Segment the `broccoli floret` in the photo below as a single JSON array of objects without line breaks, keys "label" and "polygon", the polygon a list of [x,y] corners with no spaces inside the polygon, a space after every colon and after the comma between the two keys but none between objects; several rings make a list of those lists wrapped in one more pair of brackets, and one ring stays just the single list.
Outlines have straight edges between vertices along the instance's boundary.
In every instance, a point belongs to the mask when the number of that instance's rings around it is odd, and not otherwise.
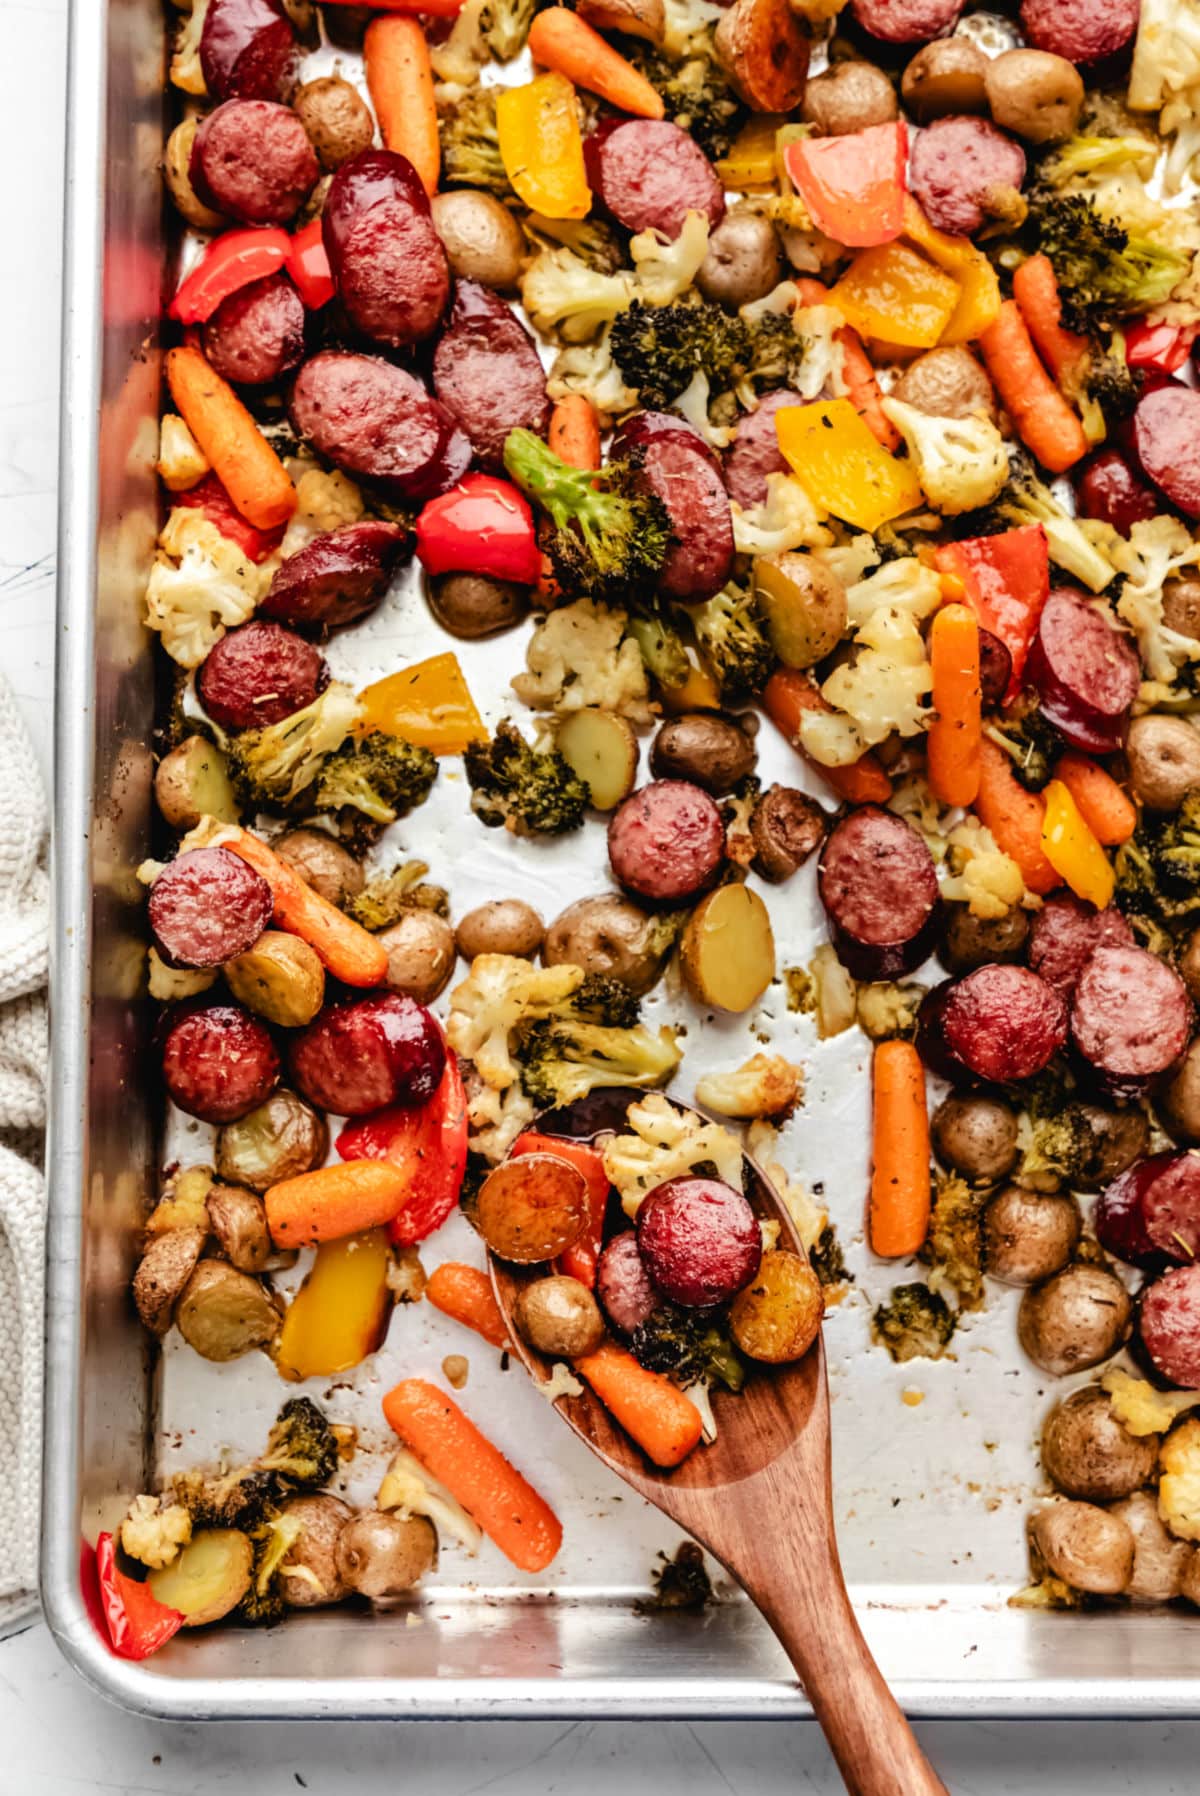
[{"label": "broccoli floret", "polygon": [[557,751],[535,752],[509,720],[502,721],[490,742],[472,742],[465,751],[464,765],[472,793],[472,809],[488,827],[504,826],[516,834],[564,834],[581,826],[590,796],[589,789]]},{"label": "broccoli floret", "polygon": [[516,57],[525,45],[539,0],[486,0],[480,19],[480,27],[485,41],[498,61],[507,62]]},{"label": "broccoli floret", "polygon": [[1038,706],[1034,705],[1015,715],[1003,717],[1002,724],[985,724],[985,734],[1011,757],[1013,774],[1020,784],[1030,791],[1041,791],[1051,779],[1054,765],[1063,749],[1063,739],[1046,720]]},{"label": "broccoli floret", "polygon": [[894,1288],[889,1302],[878,1307],[872,1319],[872,1335],[877,1344],[884,1346],[897,1364],[921,1357],[936,1359],[943,1356],[954,1333],[957,1319],[943,1298],[921,1283],[911,1283]]},{"label": "broccoli floret", "polygon": [[476,89],[441,115],[439,121],[443,179],[447,186],[464,185],[483,189],[502,199],[512,197],[512,190],[500,151],[496,112],[496,94],[494,89]]},{"label": "broccoli floret", "polygon": [[429,749],[376,730],[348,743],[326,758],[311,790],[317,809],[335,811],[347,808],[357,811],[378,824],[388,824],[425,801],[437,775],[437,760]]},{"label": "broccoli floret", "polygon": [[1151,826],[1152,838],[1151,859],[1158,870],[1160,881],[1169,893],[1180,898],[1188,898],[1200,890],[1200,791],[1192,791],[1186,795],[1178,811]]},{"label": "broccoli floret", "polygon": [[577,1101],[593,1090],[608,1087],[652,1088],[665,1084],[677,1068],[680,1056],[672,1029],[663,1026],[656,1033],[645,1026],[613,1027],[567,1017],[539,1019],[520,1027],[513,1045],[523,1088],[532,1101],[559,1109]]},{"label": "broccoli floret", "polygon": [[1145,180],[1152,173],[1160,147],[1157,141],[1144,135],[1131,133],[1117,135],[1086,133],[1078,133],[1054,147],[1038,162],[1037,182],[1057,190],[1078,177],[1095,177],[1110,173],[1135,173]]},{"label": "broccoli floret", "polygon": [[239,803],[246,808],[281,809],[299,799],[306,804],[327,759],[339,749],[358,720],[362,708],[350,687],[334,682],[315,701],[275,724],[232,735],[227,751],[228,769]]},{"label": "broccoli floret", "polygon": [[671,1304],[662,1304],[635,1331],[631,1340],[631,1350],[640,1363],[648,1369],[664,1373],[681,1386],[718,1381],[732,1392],[740,1391],[744,1382],[744,1367],[727,1333],[707,1311],[687,1310]]},{"label": "broccoli floret", "polygon": [[615,1028],[632,1028],[639,1022],[641,1009],[638,997],[621,980],[598,974],[586,974],[582,983],[569,998],[570,1010],[581,1020]]},{"label": "broccoli floret", "polygon": [[238,1611],[239,1619],[252,1626],[271,1626],[283,1619],[286,1607],[283,1597],[280,1570],[283,1562],[303,1531],[303,1523],[299,1517],[275,1512],[265,1516],[250,1535],[255,1555],[250,1585]]},{"label": "broccoli floret", "polygon": [[816,1243],[809,1251],[809,1261],[822,1287],[827,1288],[853,1282],[853,1275],[847,1268],[844,1251],[832,1223],[827,1223]]},{"label": "broccoli floret", "polygon": [[1085,374],[1082,397],[1085,403],[1098,407],[1107,423],[1118,422],[1129,416],[1137,404],[1142,384],[1135,371],[1129,368],[1122,355],[1094,352],[1089,359]]},{"label": "broccoli floret", "polygon": [[1058,281],[1065,327],[1084,334],[1164,303],[1189,269],[1189,258],[1144,236],[1137,236],[1101,213],[1093,200],[1079,196],[1054,195],[1036,199],[1029,216],[1039,250],[1050,258]]},{"label": "broccoli floret", "polygon": [[621,243],[612,227],[602,220],[591,217],[580,220],[554,219],[539,213],[531,213],[526,221],[529,231],[537,238],[546,238],[567,248],[590,268],[604,275],[613,275],[623,266],[625,259]]},{"label": "broccoli floret", "polygon": [[405,911],[415,908],[432,909],[442,915],[448,915],[448,895],[443,888],[421,883],[429,869],[426,863],[413,860],[368,880],[362,891],[348,898],[343,906],[347,914],[371,932],[376,933],[392,926]]},{"label": "broccoli floret", "polygon": [[982,1305],[984,1293],[982,1270],[983,1247],[982,1224],[983,1196],[958,1176],[941,1175],[936,1179],[929,1232],[920,1256],[931,1268],[935,1280],[949,1284],[957,1294],[960,1311],[976,1309]]},{"label": "broccoli floret", "polygon": [[252,1463],[223,1475],[209,1474],[196,1470],[183,1471],[172,1479],[169,1492],[172,1502],[183,1506],[191,1514],[194,1532],[209,1528],[237,1528],[249,1531],[258,1526],[274,1505],[275,1487],[272,1476]]},{"label": "broccoli floret", "polygon": [[1071,573],[1092,592],[1099,592],[1113,579],[1114,566],[1090,541],[1073,518],[1065,511],[1039,477],[1034,463],[1024,451],[1013,449],[1010,453],[1009,478],[989,514],[999,519],[1002,528],[1039,523],[1045,531],[1051,561]]},{"label": "broccoli floret", "polygon": [[1119,847],[1113,860],[1116,874],[1116,900],[1142,944],[1159,954],[1171,951],[1173,927],[1194,918],[1200,907],[1200,792],[1187,794],[1177,814],[1158,818],[1144,811],[1134,835]]},{"label": "broccoli floret", "polygon": [[637,645],[647,672],[665,689],[681,686],[687,679],[690,667],[684,641],[675,623],[660,604],[646,603],[639,606],[638,612],[628,617],[627,630]]},{"label": "broccoli floret", "polygon": [[278,1504],[291,1495],[320,1488],[331,1478],[339,1462],[338,1440],[320,1409],[309,1398],[299,1397],[285,1402],[271,1428],[265,1452],[256,1459],[225,1474],[210,1474],[193,1470],[176,1475],[169,1488],[172,1501],[188,1508],[196,1531],[206,1527],[237,1527],[251,1534],[271,1521]]},{"label": "broccoli floret", "polygon": [[776,666],[776,658],[765,629],[758,615],[753,589],[743,589],[731,583],[704,604],[689,607],[688,611],[702,655],[718,682],[724,701],[739,702],[761,693]]},{"label": "broccoli floret", "polygon": [[650,44],[625,42],[624,53],[659,92],[668,118],[690,134],[712,161],[726,155],[747,112],[715,62],[705,55],[689,56],[678,63]]},{"label": "broccoli floret", "polygon": [[794,328],[791,312],[764,312],[747,328],[743,380],[757,392],[767,392],[783,387],[794,387],[800,379],[804,361],[805,344]]},{"label": "broccoli floret", "polygon": [[749,360],[750,332],[742,320],[730,316],[718,304],[678,302],[654,308],[636,300],[612,322],[608,341],[610,352],[628,386],[638,391],[643,407],[664,409],[682,394],[699,368],[707,375],[713,390],[731,384]]},{"label": "broccoli floret", "polygon": [[266,1450],[257,1463],[259,1469],[273,1476],[279,1488],[287,1494],[316,1490],[328,1482],[337,1469],[340,1457],[337,1437],[323,1413],[308,1397],[296,1397],[284,1404],[270,1430]]},{"label": "broccoli floret", "polygon": [[532,432],[519,428],[508,433],[504,454],[505,469],[549,518],[554,527],[548,546],[559,582],[568,593],[626,605],[653,584],[673,538],[663,502],[643,487],[635,458],[609,463],[599,470],[578,470],[569,466]]},{"label": "broccoli floret", "polygon": [[692,1541],[683,1541],[672,1559],[660,1554],[661,1563],[651,1571],[654,1594],[635,1605],[640,1613],[647,1614],[666,1611],[700,1611],[714,1599],[701,1548]]}]

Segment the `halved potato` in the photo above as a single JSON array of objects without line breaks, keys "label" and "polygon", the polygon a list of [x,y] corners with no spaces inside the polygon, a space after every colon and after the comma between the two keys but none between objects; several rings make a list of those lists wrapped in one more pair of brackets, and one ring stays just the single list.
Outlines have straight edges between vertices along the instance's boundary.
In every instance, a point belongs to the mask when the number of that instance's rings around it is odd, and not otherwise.
[{"label": "halved potato", "polygon": [[761,997],[775,976],[775,945],[768,912],[759,894],[742,884],[729,884],[718,888],[701,901],[689,919],[682,936],[681,961],[685,982],[695,1000],[735,1014],[746,1011]]},{"label": "halved potato", "polygon": [[299,937],[283,931],[265,930],[250,949],[225,963],[223,972],[233,996],[266,1021],[281,1027],[300,1028],[312,1021],[323,1004],[325,985],[324,968],[313,948]]},{"label": "halved potato", "polygon": [[629,723],[616,713],[594,708],[586,708],[569,714],[558,724],[556,746],[572,769],[590,788],[592,806],[601,811],[611,810],[629,794],[636,781],[638,754],[637,739]]},{"label": "halved potato", "polygon": [[238,811],[223,752],[203,736],[193,734],[168,753],[160,763],[155,776],[155,797],[163,817],[173,828],[186,831],[194,827],[205,814],[230,823],[238,821]]},{"label": "halved potato", "polygon": [[228,1361],[254,1349],[271,1345],[281,1328],[281,1316],[261,1282],[217,1259],[202,1259],[195,1268],[180,1299],[175,1321],[183,1338],[204,1358],[218,1362]]},{"label": "halved potato", "polygon": [[247,1535],[236,1529],[208,1529],[198,1533],[167,1567],[151,1573],[146,1583],[155,1599],[184,1615],[183,1627],[197,1627],[223,1619],[242,1602],[250,1586],[254,1550]]}]

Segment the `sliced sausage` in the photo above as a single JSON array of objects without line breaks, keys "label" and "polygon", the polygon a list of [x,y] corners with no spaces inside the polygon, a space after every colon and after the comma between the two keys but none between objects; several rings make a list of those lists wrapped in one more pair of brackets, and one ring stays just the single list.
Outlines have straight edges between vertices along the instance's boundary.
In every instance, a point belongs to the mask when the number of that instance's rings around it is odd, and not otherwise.
[{"label": "sliced sausage", "polygon": [[322,236],[342,305],[354,328],[376,342],[392,348],[406,347],[431,335],[442,318],[450,295],[450,272],[445,250],[433,224],[429,200],[417,172],[406,157],[392,151],[369,149],[342,165],[333,177],[322,213]]},{"label": "sliced sausage", "polygon": [[729,497],[745,510],[764,502],[767,496],[767,480],[770,473],[787,473],[788,465],[779,445],[775,414],[784,407],[801,405],[805,402],[798,393],[788,389],[779,389],[763,395],[756,410],[739,421],[736,437],[723,456],[723,475]]},{"label": "sliced sausage", "polygon": [[729,499],[714,455],[696,432],[680,419],[664,413],[638,412],[615,431],[610,453],[614,459],[636,451],[645,485],[664,503],[676,542],[669,548],[658,578],[659,591],[670,597],[696,602],[711,598],[726,584],[733,570],[734,543]]},{"label": "sliced sausage", "polygon": [[233,97],[276,100],[285,98],[296,74],[297,44],[281,0],[209,0],[201,32],[199,51],[201,69],[209,95],[222,102]]},{"label": "sliced sausage", "polygon": [[939,119],[916,133],[910,161],[909,186],[932,225],[951,234],[969,235],[978,230],[986,218],[1003,209],[1005,192],[1021,189],[1026,173],[1026,155],[1019,145],[987,121],[971,115]]},{"label": "sliced sausage", "polygon": [[414,501],[432,497],[453,485],[467,470],[471,457],[470,440],[415,376],[380,358],[337,351],[324,351],[305,363],[294,380],[290,403],[292,419],[299,434],[336,465],[356,478],[378,482],[397,498]]},{"label": "sliced sausage", "polygon": [[1116,1098],[1138,1096],[1172,1067],[1187,1047],[1193,1020],[1192,1006],[1185,986],[1173,969],[1147,951],[1132,945],[1100,947],[1090,956],[1077,981],[1071,1007],[1071,1033],[1076,1047],[1105,1089]]},{"label": "sliced sausage", "polygon": [[1143,471],[1188,518],[1200,519],[1200,392],[1177,382],[1169,382],[1141,395],[1133,416],[1132,433],[1134,446]]},{"label": "sliced sausage", "polygon": [[828,919],[831,939],[838,957],[856,979],[876,980],[896,978],[914,970],[933,949],[939,921],[939,890],[933,858],[924,840],[904,820],[877,806],[866,805],[846,816],[836,825],[826,841],[818,869],[819,894]]},{"label": "sliced sausage", "polygon": [[940,1005],[940,1024],[945,1055],[954,1069],[989,1083],[1003,1083],[1033,1077],[1045,1068],[1067,1039],[1067,1007],[1061,995],[1036,974],[1018,966],[985,965],[955,982],[945,994]]},{"label": "sliced sausage", "polygon": [[1141,673],[1137,650],[1129,638],[1116,631],[1103,608],[1076,589],[1063,587],[1052,590],[1042,610],[1026,666],[1026,677],[1039,694],[1043,715],[1071,745],[1089,753],[1108,754],[1120,748],[1130,708],[1140,687]]},{"label": "sliced sausage", "polygon": [[861,29],[880,42],[912,46],[950,34],[962,10],[963,0],[851,0],[851,14]]},{"label": "sliced sausage", "polygon": [[148,909],[150,926],[161,955],[174,967],[214,968],[248,950],[270,923],[275,903],[267,881],[238,856],[225,847],[204,847],[181,854],[157,875],[150,890]]},{"label": "sliced sausage", "polygon": [[1200,1155],[1187,1152],[1167,1152],[1140,1160],[1108,1185],[1096,1203],[1093,1221],[1101,1244],[1117,1257],[1146,1269],[1172,1263],[1191,1264],[1200,1254]]},{"label": "sliced sausage", "polygon": [[991,632],[981,627],[979,631],[980,678],[982,703],[985,709],[995,708],[1000,705],[1009,687],[1012,671],[1012,656],[1006,645]]},{"label": "sliced sausage", "polygon": [[1034,918],[1029,935],[1028,958],[1030,967],[1069,1000],[1086,962],[1098,946],[1133,945],[1134,938],[1125,917],[1111,906],[1102,911],[1069,893],[1049,898]]},{"label": "sliced sausage", "polygon": [[678,236],[690,209],[703,215],[712,229],[725,213],[724,194],[714,169],[690,134],[668,121],[613,117],[604,121],[585,139],[584,150],[589,184],[612,216],[633,233],[653,228],[672,241]]},{"label": "sliced sausage", "polygon": [[1175,1385],[1188,1389],[1200,1387],[1200,1264],[1173,1268],[1143,1291],[1139,1304],[1138,1319],[1142,1342],[1151,1361],[1160,1374]]},{"label": "sliced sausage", "polygon": [[275,573],[269,590],[259,607],[259,613],[295,627],[325,630],[343,626],[369,613],[385,595],[396,570],[412,556],[413,534],[397,524],[370,519],[321,535],[286,560]]},{"label": "sliced sausage", "polygon": [[286,275],[279,273],[251,283],[226,298],[203,327],[203,349],[213,369],[231,384],[261,386],[275,381],[299,365],[304,355],[305,308],[300,296]]},{"label": "sliced sausage", "polygon": [[625,1336],[631,1335],[660,1307],[662,1299],[650,1281],[638,1244],[635,1231],[630,1229],[614,1236],[603,1249],[597,1265],[596,1294],[611,1325]]},{"label": "sliced sausage", "polygon": [[1127,538],[1136,522],[1148,520],[1159,514],[1161,502],[1119,449],[1108,447],[1099,451],[1084,464],[1076,481],[1077,509],[1083,517],[1109,524]]},{"label": "sliced sausage", "polygon": [[197,675],[198,696],[211,719],[225,730],[242,730],[276,723],[313,702],[329,682],[329,671],[323,656],[309,643],[277,623],[253,621],[225,635],[210,652]]},{"label": "sliced sausage", "polygon": [[190,1006],[175,1013],[169,1021],[162,1042],[162,1075],[170,1098],[182,1111],[212,1124],[224,1124],[239,1119],[265,1100],[277,1083],[281,1062],[267,1026],[235,1003]]},{"label": "sliced sausage", "polygon": [[268,100],[236,99],[225,102],[202,120],[195,134],[188,173],[197,195],[213,209],[248,224],[281,225],[290,222],[320,177],[320,168],[310,142],[297,115],[290,108]]},{"label": "sliced sausage", "polygon": [[546,376],[534,341],[502,299],[477,281],[459,280],[448,326],[440,339],[433,357],[432,380],[436,396],[464,429],[481,461],[502,465],[504,443],[510,429],[523,427],[542,435],[548,425],[551,407],[546,391]]},{"label": "sliced sausage", "polygon": [[725,830],[716,802],[698,786],[679,780],[656,780],[634,793],[616,809],[608,825],[608,851],[614,875],[624,888],[649,900],[668,904],[698,896],[715,881],[724,858]]},{"label": "sliced sausage", "polygon": [[1032,47],[1059,55],[1080,68],[1093,67],[1119,56],[1130,47],[1136,34],[1140,15],[1140,0],[1022,0],[1020,16],[1023,33]]},{"label": "sliced sausage", "polygon": [[751,815],[750,832],[754,848],[754,869],[763,878],[777,884],[790,877],[820,846],[828,826],[828,819],[822,807],[808,795],[796,789],[774,784],[761,798]]},{"label": "sliced sausage", "polygon": [[438,1087],[445,1067],[445,1047],[440,1029],[427,1009],[405,994],[389,993],[326,1007],[314,1023],[293,1038],[289,1048],[290,1078],[312,1105],[344,1116],[358,1116],[394,1104],[411,1107],[426,1101]]}]

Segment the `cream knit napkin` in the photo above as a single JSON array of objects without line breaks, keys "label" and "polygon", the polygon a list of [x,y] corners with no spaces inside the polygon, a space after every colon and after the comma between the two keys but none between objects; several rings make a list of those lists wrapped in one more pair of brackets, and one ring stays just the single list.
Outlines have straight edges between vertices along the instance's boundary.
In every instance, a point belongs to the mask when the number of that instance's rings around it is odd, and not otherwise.
[{"label": "cream knit napkin", "polygon": [[10,689],[0,674],[0,1631],[12,1626],[36,1601],[43,1361],[43,1279],[45,1192],[42,1165],[46,1081],[48,936],[47,807],[38,766]]}]

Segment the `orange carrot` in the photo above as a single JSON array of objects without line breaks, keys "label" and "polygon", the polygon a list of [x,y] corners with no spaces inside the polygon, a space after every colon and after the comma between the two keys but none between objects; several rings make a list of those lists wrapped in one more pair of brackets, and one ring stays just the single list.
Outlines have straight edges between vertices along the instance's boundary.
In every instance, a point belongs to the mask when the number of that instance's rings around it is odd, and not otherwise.
[{"label": "orange carrot", "polygon": [[979,628],[973,612],[963,604],[948,604],[935,615],[930,635],[930,656],[933,679],[932,701],[936,714],[927,736],[927,771],[933,792],[944,804],[971,806],[978,790],[982,712],[980,677]]},{"label": "orange carrot", "polygon": [[1055,777],[1066,785],[1084,821],[1103,847],[1118,847],[1132,836],[1137,822],[1137,808],[1124,790],[1097,762],[1079,753],[1068,752],[1061,757],[1054,770]]},{"label": "orange carrot", "polygon": [[183,345],[168,351],[165,371],[174,404],[241,515],[259,530],[269,530],[287,522],[296,508],[296,491],[281,461],[233,390],[211,367],[199,348]]},{"label": "orange carrot", "polygon": [[436,1268],[426,1283],[425,1294],[434,1307],[479,1334],[496,1348],[505,1348],[509,1341],[508,1330],[486,1273],[463,1263],[445,1262]]},{"label": "orange carrot", "polygon": [[873,1167],[870,1191],[869,1224],[871,1248],[879,1256],[893,1258],[914,1255],[924,1243],[928,1229],[931,1203],[930,1138],[923,1064],[913,1044],[894,1038],[876,1045],[873,1062]]},{"label": "orange carrot", "polygon": [[267,1191],[264,1199],[271,1236],[278,1247],[292,1249],[332,1240],[384,1225],[396,1216],[411,1193],[412,1171],[387,1160],[360,1160],[319,1168],[273,1185]]},{"label": "orange carrot", "polygon": [[[901,435],[882,409],[882,393],[875,375],[875,370],[859,335],[847,324],[836,333],[836,340],[842,351],[842,372],[847,388],[847,395],[880,444],[892,452],[900,446]],[[830,304],[830,293],[821,282],[812,277],[799,277],[796,282],[805,307]]]},{"label": "orange carrot", "polygon": [[868,751],[856,762],[845,766],[827,767],[806,754],[801,742],[800,719],[806,711],[828,711],[832,709],[808,673],[802,670],[784,668],[776,671],[769,680],[763,693],[763,705],[771,720],[792,745],[827,782],[837,795],[848,802],[885,804],[891,795],[891,781],[875,755]]},{"label": "orange carrot", "polygon": [[383,1399],[383,1413],[390,1426],[435,1478],[445,1485],[483,1531],[520,1570],[540,1572],[553,1560],[561,1543],[563,1528],[549,1506],[448,1395],[421,1379],[408,1379],[395,1386]]},{"label": "orange carrot", "polygon": [[548,433],[548,446],[564,461],[574,468],[584,470],[599,468],[601,456],[600,434],[596,412],[590,401],[582,393],[570,393],[557,402],[552,411]]},{"label": "orange carrot", "polygon": [[994,322],[980,335],[979,342],[990,376],[1023,441],[1042,464],[1056,474],[1065,472],[1086,454],[1089,445],[1081,423],[1040,362],[1021,311],[1014,301],[1004,301]]},{"label": "orange carrot", "polygon": [[701,1414],[687,1396],[663,1374],[646,1369],[627,1351],[607,1341],[595,1352],[573,1361],[574,1367],[654,1465],[667,1468],[676,1466],[699,1444],[702,1431]]},{"label": "orange carrot", "polygon": [[564,6],[554,6],[536,14],[527,39],[534,61],[567,77],[574,84],[598,95],[619,111],[639,117],[662,119],[666,110],[661,96],[646,78],[581,17]]},{"label": "orange carrot", "polygon": [[985,736],[980,744],[980,778],[974,809],[980,820],[991,833],[1000,849],[1014,860],[1020,868],[1027,889],[1042,896],[1061,884],[1060,877],[1045,855],[1042,846],[1042,832],[1045,819],[1045,806],[1040,794],[1026,790],[1015,778],[1010,758],[1000,747]]},{"label": "orange carrot", "polygon": [[579,1171],[587,1181],[589,1217],[588,1225],[577,1240],[568,1246],[555,1260],[555,1270],[594,1288],[599,1256],[603,1245],[604,1225],[610,1186],[601,1153],[589,1144],[535,1131],[526,1131],[515,1140],[510,1150],[510,1156],[515,1157],[530,1153],[547,1153],[565,1160]]},{"label": "orange carrot", "polygon": [[248,832],[235,826],[222,826],[217,840],[253,867],[268,882],[274,897],[274,921],[283,929],[306,940],[330,973],[347,985],[368,989],[383,983],[389,958],[382,943],[306,884],[293,869],[277,857],[269,847]]},{"label": "orange carrot", "polygon": [[424,29],[415,17],[388,17],[372,19],[364,37],[364,58],[368,87],[386,148],[408,157],[429,195],[436,193],[440,170],[440,148],[432,67]]},{"label": "orange carrot", "polygon": [[1086,338],[1065,329],[1061,323],[1061,300],[1053,265],[1045,254],[1038,254],[1023,262],[1013,275],[1014,297],[1038,353],[1061,389],[1069,395],[1090,355],[1090,346]]}]

